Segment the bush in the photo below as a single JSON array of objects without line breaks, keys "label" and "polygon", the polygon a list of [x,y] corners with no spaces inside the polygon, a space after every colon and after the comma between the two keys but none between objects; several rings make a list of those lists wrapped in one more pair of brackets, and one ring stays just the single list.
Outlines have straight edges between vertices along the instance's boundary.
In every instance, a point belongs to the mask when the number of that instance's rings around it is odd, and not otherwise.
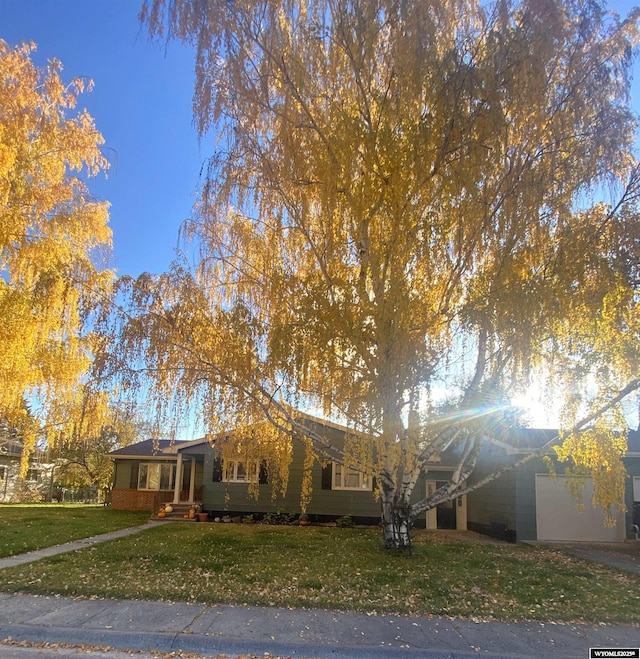
[{"label": "bush", "polygon": [[336,525],[339,527],[343,528],[352,527],[354,526],[354,522],[351,516],[352,515],[346,515],[341,517],[336,520]]},{"label": "bush", "polygon": [[281,511],[273,513],[268,513],[263,516],[262,521],[264,524],[273,525],[292,525],[297,523],[298,518],[297,514],[293,513],[285,513]]}]

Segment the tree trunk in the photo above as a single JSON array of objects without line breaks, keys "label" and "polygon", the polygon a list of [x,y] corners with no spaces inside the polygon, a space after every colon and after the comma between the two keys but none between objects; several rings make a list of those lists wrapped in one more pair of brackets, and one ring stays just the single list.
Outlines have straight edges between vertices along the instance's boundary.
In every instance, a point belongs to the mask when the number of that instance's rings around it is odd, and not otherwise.
[{"label": "tree trunk", "polygon": [[383,544],[386,549],[391,549],[395,551],[407,551],[411,553],[410,529],[411,525],[410,511],[410,507],[408,502],[396,496],[391,496],[383,489],[381,493],[382,519]]}]

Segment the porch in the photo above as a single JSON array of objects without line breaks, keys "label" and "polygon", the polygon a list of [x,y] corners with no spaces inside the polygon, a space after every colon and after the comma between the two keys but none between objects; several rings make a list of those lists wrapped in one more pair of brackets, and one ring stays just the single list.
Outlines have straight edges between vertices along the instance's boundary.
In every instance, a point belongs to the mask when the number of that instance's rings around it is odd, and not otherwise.
[{"label": "porch", "polygon": [[118,456],[115,460],[114,486],[111,492],[111,505],[114,509],[129,510],[146,510],[155,517],[160,507],[166,503],[179,504],[187,504],[187,510],[192,504],[201,509],[203,493],[203,476],[204,458],[200,455],[183,456],[180,451],[173,451],[173,456],[167,448],[158,452],[153,446],[126,447],[130,454],[123,457]]},{"label": "porch", "polygon": [[[152,513],[156,517],[161,507],[171,503],[172,512],[166,515],[166,519],[183,519],[188,516],[190,508],[195,507],[196,512],[202,511],[202,496],[203,492],[202,479],[202,470],[197,468],[199,462],[196,455],[186,456],[178,450],[175,475],[175,483],[173,492],[169,491],[157,492]],[[202,461],[199,466],[202,467]]]}]

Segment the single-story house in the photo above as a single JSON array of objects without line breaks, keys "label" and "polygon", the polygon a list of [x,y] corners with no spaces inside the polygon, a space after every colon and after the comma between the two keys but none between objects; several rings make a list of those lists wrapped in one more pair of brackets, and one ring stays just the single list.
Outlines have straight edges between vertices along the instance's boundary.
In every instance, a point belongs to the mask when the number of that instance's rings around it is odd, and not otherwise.
[{"label": "single-story house", "polygon": [[19,439],[4,437],[0,437],[0,503],[24,501],[36,501],[47,498],[51,483],[51,477],[53,465],[46,462],[46,455],[41,449],[37,448],[32,452],[24,480],[19,478],[19,474],[23,451],[23,444]]},{"label": "single-story house", "polygon": [[[294,439],[287,495],[272,497],[272,489],[265,472],[258,464],[248,465],[239,460],[223,469],[218,455],[208,439],[202,438],[192,441],[148,440],[111,452],[115,467],[112,507],[122,509],[146,509],[154,512],[165,502],[193,504],[213,515],[245,516],[280,512],[299,513],[304,459],[304,443]],[[484,487],[430,510],[414,525],[429,529],[468,529],[510,540],[582,540],[618,542],[630,537],[633,515],[640,514],[640,433],[631,433],[626,463],[630,476],[627,489],[627,514],[621,513],[615,527],[605,527],[602,511],[590,503],[590,485],[588,480],[584,492],[584,510],[580,511],[562,476],[552,477],[545,463],[539,458],[504,474]],[[306,512],[312,519],[327,520],[349,515],[355,522],[377,524],[380,519],[380,505],[374,495],[374,484],[361,473],[331,462],[323,466],[316,462],[312,469],[313,493]],[[516,448],[487,445],[470,483],[542,446],[554,435],[555,431],[522,429],[516,437]],[[454,463],[445,453],[439,461],[434,461],[414,489],[416,500],[439,488],[451,475]],[[313,430],[339,446],[344,440],[346,427],[312,417],[304,417]],[[259,498],[249,496],[249,481],[258,478]]]},{"label": "single-story house", "polygon": [[[165,502],[194,504],[203,510],[215,515],[243,516],[282,512],[287,513],[300,513],[304,450],[303,443],[295,439],[286,495],[273,497],[266,472],[257,464],[253,466],[237,461],[223,469],[220,459],[209,440],[203,438],[186,442],[151,439],[110,452],[115,464],[114,484],[111,495],[111,506],[118,509],[147,509],[154,512]],[[312,519],[327,520],[349,515],[358,523],[378,524],[380,518],[380,504],[374,495],[374,483],[360,472],[346,468],[333,461],[323,466],[317,462],[312,467],[313,494],[306,511]],[[415,525],[421,527],[466,529],[466,496],[430,511]],[[434,463],[428,474],[416,487],[415,496],[422,498],[427,491],[433,491],[450,476],[452,469],[440,461]],[[306,415],[304,420],[315,431],[337,445],[343,444],[348,428]],[[249,495],[249,482],[252,477],[258,479],[259,495],[257,499]]]}]

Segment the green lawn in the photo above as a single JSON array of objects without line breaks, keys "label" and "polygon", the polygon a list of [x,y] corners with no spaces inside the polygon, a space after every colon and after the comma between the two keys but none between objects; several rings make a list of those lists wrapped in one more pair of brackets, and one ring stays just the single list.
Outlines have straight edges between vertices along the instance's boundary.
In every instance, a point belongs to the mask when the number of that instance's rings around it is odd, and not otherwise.
[{"label": "green lawn", "polygon": [[637,623],[640,618],[640,577],[598,566],[551,549],[517,545],[488,545],[464,543],[438,535],[416,532],[414,557],[396,556],[381,550],[379,532],[371,529],[310,528],[225,524],[173,524],[152,528],[142,533],[28,565],[2,570],[0,590],[187,602],[248,604],[284,607],[317,607],[337,610],[447,616],[502,620],[579,621],[593,623]]},{"label": "green lawn", "polygon": [[5,557],[94,535],[144,523],[149,519],[149,511],[117,511],[101,506],[78,504],[0,504],[0,557]]}]

